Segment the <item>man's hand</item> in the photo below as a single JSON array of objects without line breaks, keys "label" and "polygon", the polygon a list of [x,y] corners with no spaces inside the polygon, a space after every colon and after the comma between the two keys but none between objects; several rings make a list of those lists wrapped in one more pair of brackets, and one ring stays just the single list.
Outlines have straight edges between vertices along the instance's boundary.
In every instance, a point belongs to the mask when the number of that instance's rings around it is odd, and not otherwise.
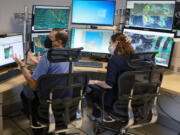
[{"label": "man's hand", "polygon": [[38,64],[40,59],[40,52],[38,52],[38,56],[34,56],[32,52],[28,52],[28,56],[29,60],[33,62],[33,64]]},{"label": "man's hand", "polygon": [[24,66],[25,65],[23,61],[22,62],[20,57],[19,56],[18,58],[16,54],[12,54],[11,56],[19,66]]}]

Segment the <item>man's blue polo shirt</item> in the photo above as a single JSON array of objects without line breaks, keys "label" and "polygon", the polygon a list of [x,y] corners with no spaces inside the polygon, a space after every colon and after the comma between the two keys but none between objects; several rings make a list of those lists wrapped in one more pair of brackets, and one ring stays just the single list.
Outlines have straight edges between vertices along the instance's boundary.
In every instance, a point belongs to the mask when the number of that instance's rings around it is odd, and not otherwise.
[{"label": "man's blue polo shirt", "polygon": [[[34,73],[32,74],[32,78],[37,81],[40,76],[48,74],[57,74],[68,73],[69,71],[69,62],[62,62],[54,63],[50,63],[47,58],[47,53],[45,54],[41,57],[39,62]],[[66,96],[72,96],[72,90],[65,90],[67,91],[62,92],[64,91],[56,92],[55,95],[53,97],[55,96],[55,98],[62,98]],[[47,100],[48,96],[49,97],[48,91],[44,89],[43,92],[43,94]],[[62,80],[59,80],[60,84],[63,82],[65,82],[63,78],[59,78]]]}]

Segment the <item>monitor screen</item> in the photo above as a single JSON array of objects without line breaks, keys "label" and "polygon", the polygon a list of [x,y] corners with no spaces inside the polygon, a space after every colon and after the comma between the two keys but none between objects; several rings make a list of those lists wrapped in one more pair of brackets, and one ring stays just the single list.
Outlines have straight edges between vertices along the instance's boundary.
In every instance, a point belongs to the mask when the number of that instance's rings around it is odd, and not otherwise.
[{"label": "monitor screen", "polygon": [[[34,53],[34,55],[38,55],[37,54],[39,51],[41,56],[42,55],[48,51],[48,48],[45,48],[44,41],[45,43],[45,41],[48,37],[50,33],[51,32],[40,32],[36,33],[32,33],[31,35],[31,39],[32,45],[31,49]],[[68,40],[65,47],[65,48],[69,48]]]},{"label": "monitor screen", "polygon": [[129,24],[127,24],[127,26],[138,27],[149,28],[156,29],[160,29],[171,30],[173,25],[174,10],[175,6],[175,1],[137,1],[129,1],[131,0],[127,1],[127,9],[129,9],[130,10],[129,15]]},{"label": "monitor screen", "polygon": [[37,31],[50,30],[54,28],[60,28],[67,29],[68,27],[69,19],[69,15],[70,11],[69,7],[64,7],[48,6],[33,6],[33,12],[32,29],[33,31]]},{"label": "monitor screen", "polygon": [[45,32],[41,33],[32,33],[31,37],[32,43],[32,50],[36,56],[39,51],[41,55],[42,55],[49,50],[46,48],[45,49],[44,42],[47,38],[49,36],[49,32]]},{"label": "monitor screen", "polygon": [[131,44],[135,51],[138,52],[153,52],[157,51],[158,53],[155,58],[155,61],[156,65],[162,66],[165,67],[169,67],[172,51],[173,47],[173,43],[174,33],[159,32],[151,31],[140,30],[128,29],[124,29],[123,33],[129,37],[133,38],[132,39]]},{"label": "monitor screen", "polygon": [[24,59],[23,44],[23,36],[21,35],[15,35],[17,36],[13,36],[2,38],[0,38],[0,66],[2,66],[16,62],[11,58],[12,53],[15,54],[23,60]]},{"label": "monitor screen", "polygon": [[76,28],[72,28],[71,39],[71,48],[76,48],[81,47],[85,48],[82,50],[86,52],[101,53],[109,53],[108,49],[109,45],[109,43],[110,39],[113,34],[113,30],[94,29],[86,29]]},{"label": "monitor screen", "polygon": [[115,1],[99,0],[73,0],[72,7],[72,23],[77,24],[82,24],[99,25],[110,25],[110,26],[114,25],[114,21],[115,5],[116,5]]}]

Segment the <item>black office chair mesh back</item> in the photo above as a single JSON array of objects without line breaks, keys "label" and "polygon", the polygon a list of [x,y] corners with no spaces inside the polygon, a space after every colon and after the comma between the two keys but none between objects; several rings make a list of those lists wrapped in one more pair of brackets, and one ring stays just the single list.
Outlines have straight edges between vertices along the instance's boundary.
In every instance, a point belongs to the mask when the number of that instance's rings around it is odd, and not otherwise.
[{"label": "black office chair mesh back", "polygon": [[[147,70],[145,71],[133,71],[125,72],[121,75],[119,76],[118,81],[118,99],[114,104],[113,108],[115,112],[116,113],[123,117],[128,117],[128,108],[127,108],[129,101],[130,97],[132,98],[132,105],[135,120],[140,119],[148,119],[146,118],[150,115],[153,102],[155,96],[157,96],[157,88],[160,86],[162,78],[162,72],[161,72],[158,70]],[[133,93],[132,97],[131,96],[131,92],[133,88]]]},{"label": "black office chair mesh back", "polygon": [[[70,121],[75,120],[76,118],[76,113],[80,99],[81,99],[81,90],[83,89],[84,81],[84,77],[83,73],[72,73],[71,75],[72,83],[69,84],[69,74],[57,74],[45,75],[41,76],[38,80],[38,87],[37,87],[39,94],[38,92],[40,99],[40,104],[38,110],[38,119],[42,124],[46,124],[49,123],[49,111],[48,111],[50,100],[50,94],[52,91],[52,107],[54,114],[56,124],[56,128],[66,128]],[[46,93],[44,92],[47,91]]]}]

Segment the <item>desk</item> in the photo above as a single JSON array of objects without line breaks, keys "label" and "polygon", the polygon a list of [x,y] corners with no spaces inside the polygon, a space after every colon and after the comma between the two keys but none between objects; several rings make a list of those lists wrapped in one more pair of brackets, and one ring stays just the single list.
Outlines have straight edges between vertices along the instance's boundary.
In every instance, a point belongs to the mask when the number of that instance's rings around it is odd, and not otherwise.
[{"label": "desk", "polygon": [[3,113],[2,109],[3,105],[3,95],[2,97],[3,92],[7,91],[16,87],[25,83],[26,81],[23,75],[18,75],[18,76],[11,79],[3,83],[0,83],[0,133],[3,133]]},{"label": "desk", "polygon": [[180,95],[180,73],[179,75],[174,73],[165,73],[163,76],[162,84],[161,85],[160,90],[165,91],[172,94]]}]

